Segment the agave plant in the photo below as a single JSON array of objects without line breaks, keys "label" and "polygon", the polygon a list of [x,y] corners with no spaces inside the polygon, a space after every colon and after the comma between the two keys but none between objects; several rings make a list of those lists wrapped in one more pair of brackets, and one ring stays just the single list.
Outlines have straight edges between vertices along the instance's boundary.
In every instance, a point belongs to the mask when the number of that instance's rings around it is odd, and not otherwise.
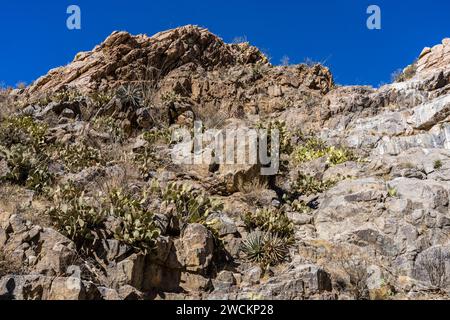
[{"label": "agave plant", "polygon": [[261,231],[257,230],[250,233],[245,240],[241,243],[241,250],[245,255],[248,260],[255,263],[262,263],[264,259],[265,255],[264,249],[265,241],[265,234]]},{"label": "agave plant", "polygon": [[130,84],[120,86],[117,91],[116,93],[116,97],[124,104],[133,108],[136,108],[142,104],[143,98],[142,89],[140,85],[129,83]]},{"label": "agave plant", "polygon": [[263,232],[259,230],[251,232],[243,242],[241,246],[241,250],[249,261],[260,264],[264,266],[271,266],[276,265],[284,261],[288,254],[288,241],[285,239],[275,234],[268,232]]}]

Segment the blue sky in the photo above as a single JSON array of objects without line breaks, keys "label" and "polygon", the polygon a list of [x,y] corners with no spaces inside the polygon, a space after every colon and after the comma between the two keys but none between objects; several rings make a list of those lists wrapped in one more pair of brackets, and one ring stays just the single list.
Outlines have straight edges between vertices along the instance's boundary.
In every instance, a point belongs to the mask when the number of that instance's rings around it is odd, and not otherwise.
[{"label": "blue sky", "polygon": [[[13,85],[22,81],[29,83],[53,68],[70,62],[77,52],[89,50],[102,41],[114,30],[125,30],[135,34],[140,33],[153,34],[160,31],[187,24],[196,24],[207,28],[228,42],[237,37],[246,37],[250,43],[257,46],[270,56],[272,64],[279,64],[283,56],[288,56],[291,63],[301,63],[307,58],[317,61],[324,61],[331,69],[338,84],[369,84],[377,86],[381,83],[389,82],[391,73],[413,61],[424,47],[438,44],[444,37],[450,37],[450,0],[409,1],[403,0],[366,0],[264,1],[231,0],[218,2],[211,0],[172,0],[162,1],[140,0],[101,0],[95,1],[79,0],[37,1],[29,0],[13,1],[1,0],[0,13],[1,46],[0,55],[0,81],[7,85]],[[66,8],[73,3],[80,6],[82,13],[82,30],[71,31],[66,28]],[[366,26],[366,8],[372,4],[380,5],[382,16],[382,30],[369,30]]]}]

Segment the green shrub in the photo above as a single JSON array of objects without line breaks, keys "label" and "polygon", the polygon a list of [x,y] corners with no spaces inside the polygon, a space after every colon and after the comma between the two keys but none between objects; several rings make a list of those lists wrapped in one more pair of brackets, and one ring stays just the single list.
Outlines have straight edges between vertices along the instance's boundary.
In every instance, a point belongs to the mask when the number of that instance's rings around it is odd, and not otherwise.
[{"label": "green shrub", "polygon": [[434,162],[433,166],[435,170],[438,170],[442,168],[443,164],[441,160],[438,160],[434,161]]},{"label": "green shrub", "polygon": [[59,187],[58,187],[53,195],[55,206],[50,208],[47,213],[53,221],[56,228],[62,233],[79,245],[83,245],[86,240],[92,240],[97,232],[102,226],[105,219],[105,211],[92,204],[92,199],[86,198],[84,191],[77,187],[71,182]]},{"label": "green shrub", "polygon": [[320,180],[312,176],[304,174],[299,174],[297,179],[293,185],[293,190],[299,194],[308,196],[324,192],[335,185],[338,182],[334,180]]},{"label": "green shrub", "polygon": [[69,171],[73,172],[77,172],[85,168],[91,167],[100,164],[105,164],[105,160],[104,160],[100,151],[96,149],[85,144],[77,143],[75,144],[70,144],[63,146],[59,146],[57,152],[58,157],[62,160]]},{"label": "green shrub", "polygon": [[143,207],[146,200],[146,196],[139,197],[133,196],[128,192],[126,192],[122,189],[117,189],[109,192],[109,203],[110,205],[109,214],[114,217],[118,218],[120,222],[118,227],[114,231],[114,237],[118,240],[131,246],[136,249],[146,253],[151,252],[154,248],[156,240],[160,233],[158,227],[156,226],[153,213],[149,212]]},{"label": "green shrub", "polygon": [[418,60],[416,59],[413,63],[404,69],[402,71],[401,69],[396,71],[392,74],[392,78],[393,82],[403,82],[413,78],[416,75],[418,66]]},{"label": "green shrub", "polygon": [[293,149],[291,142],[291,135],[288,130],[285,121],[274,120],[276,121],[271,121],[265,124],[260,122],[257,126],[258,129],[263,129],[267,130],[268,144],[267,144],[269,152],[271,149],[271,138],[272,130],[278,130],[279,134],[279,150],[280,154],[286,154],[288,155],[292,153]]},{"label": "green shrub", "polygon": [[258,209],[254,212],[247,212],[243,217],[244,222],[246,226],[249,230],[259,229],[263,231],[272,233],[285,238],[292,238],[294,233],[294,228],[293,224],[283,211],[278,209],[265,209]]},{"label": "green shrub", "polygon": [[332,165],[336,165],[357,159],[353,153],[349,149],[332,146],[328,146],[325,142],[317,138],[308,138],[304,143],[304,144],[294,149],[291,155],[295,163],[299,164],[311,161],[319,158],[326,157],[328,163]]},{"label": "green shrub", "polygon": [[172,131],[168,129],[155,129],[157,130],[146,131],[143,135],[143,139],[147,141],[149,145],[162,144],[163,144],[167,145],[171,143],[172,137]]},{"label": "green shrub", "polygon": [[210,213],[223,210],[223,204],[210,198],[205,194],[192,189],[190,186],[173,183],[170,183],[162,192],[162,196],[165,203],[175,205],[178,216],[182,225],[183,226],[189,223],[198,223],[205,224],[206,219]]},{"label": "green shrub", "polygon": [[39,193],[47,192],[53,181],[53,176],[48,169],[48,158],[43,154],[35,154],[31,148],[18,144],[12,146],[9,150],[0,146],[0,153],[4,153],[10,172],[6,174],[4,179],[13,183],[25,186]]},{"label": "green shrub", "polygon": [[82,96],[82,95],[78,90],[74,89],[65,89],[60,91],[56,92],[49,96],[48,100],[49,99],[53,102],[61,103],[66,102],[73,102],[79,100]]},{"label": "green shrub", "polygon": [[118,120],[112,117],[99,117],[94,120],[94,127],[99,130],[99,131],[108,133],[111,137],[114,142],[121,143],[127,140],[127,135],[124,130],[120,123],[120,120]]},{"label": "green shrub", "polygon": [[44,145],[48,127],[47,125],[38,123],[34,121],[31,117],[27,116],[13,116],[15,117],[6,118],[0,125],[0,144],[8,148],[15,144],[21,144],[38,148],[39,146]]},{"label": "green shrub", "polygon": [[388,185],[387,190],[388,188],[387,192],[388,190],[388,196],[392,198],[398,197],[397,196],[398,194],[397,189]]},{"label": "green shrub", "polygon": [[263,232],[258,230],[250,233],[242,243],[241,250],[245,255],[246,259],[251,262],[258,263],[265,267],[277,265],[285,260],[288,254],[288,245],[285,239],[279,237],[268,232]]},{"label": "green shrub", "polygon": [[172,91],[168,92],[167,92],[161,95],[161,99],[164,103],[169,104],[173,103],[178,102],[181,100],[181,96],[178,94]]}]

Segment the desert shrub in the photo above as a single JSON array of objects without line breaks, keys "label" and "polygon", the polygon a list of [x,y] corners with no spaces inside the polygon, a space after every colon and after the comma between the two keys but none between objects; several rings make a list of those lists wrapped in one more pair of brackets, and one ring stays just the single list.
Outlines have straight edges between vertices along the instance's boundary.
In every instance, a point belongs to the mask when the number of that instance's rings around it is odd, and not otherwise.
[{"label": "desert shrub", "polygon": [[114,189],[109,194],[109,214],[118,219],[119,223],[114,232],[114,237],[118,240],[131,246],[136,249],[145,253],[151,252],[154,248],[156,240],[160,233],[160,232],[155,222],[153,213],[146,210],[144,205],[147,200],[145,194],[140,196],[134,196],[122,189]]},{"label": "desert shrub", "polygon": [[398,193],[396,188],[394,187],[392,187],[388,185],[387,188],[388,196],[392,198],[393,198],[397,197]]},{"label": "desert shrub", "polygon": [[245,179],[241,176],[239,176],[237,182],[237,187],[238,191],[244,194],[248,194],[256,192],[259,192],[263,190],[268,189],[268,185],[269,185],[267,177],[263,176],[259,176],[251,180]]},{"label": "desert shrub", "polygon": [[268,144],[268,150],[270,153],[271,147],[271,135],[273,130],[278,130],[279,134],[279,150],[280,154],[286,154],[288,155],[292,153],[293,149],[291,142],[291,135],[288,130],[285,121],[274,120],[276,121],[271,121],[267,123],[259,123],[257,126],[258,129],[263,129],[267,130]]},{"label": "desert shrub", "polygon": [[62,233],[79,245],[83,245],[86,240],[92,240],[95,236],[97,230],[101,228],[105,219],[105,211],[93,203],[93,199],[89,198],[85,195],[84,191],[71,182],[62,186],[58,186],[53,195],[54,206],[48,209],[46,213],[49,215],[56,228]]},{"label": "desert shrub", "polygon": [[140,172],[144,179],[148,178],[150,172],[156,170],[160,167],[160,160],[157,155],[156,150],[151,146],[147,146],[134,154],[134,161],[137,165]]},{"label": "desert shrub", "polygon": [[4,179],[12,183],[23,185],[39,193],[43,193],[48,191],[53,181],[53,176],[49,171],[48,166],[49,160],[45,154],[37,154],[32,151],[34,150],[20,144],[16,144],[9,149],[0,146],[0,153],[4,154],[7,163],[10,170],[5,176]]},{"label": "desert shrub", "polygon": [[181,96],[173,91],[169,91],[167,92],[162,94],[161,97],[161,101],[167,104],[169,104],[173,103],[178,102],[181,100]]},{"label": "desert shrub", "polygon": [[272,233],[284,238],[291,239],[294,233],[294,227],[292,222],[286,215],[282,210],[276,209],[269,209],[266,208],[262,209],[258,209],[254,212],[247,212],[243,217],[244,222],[246,226],[249,230],[259,229],[263,231]]},{"label": "desert shrub", "polygon": [[35,147],[39,147],[45,143],[45,137],[47,133],[47,125],[38,123],[28,116],[14,116],[5,119],[0,125],[0,144],[6,147],[10,147],[15,144],[20,144],[27,145]]},{"label": "desert shrub", "polygon": [[326,157],[328,163],[332,165],[336,165],[357,159],[351,150],[344,148],[337,147],[333,146],[328,146],[325,142],[320,139],[313,137],[314,138],[309,138],[300,146],[295,148],[292,153],[292,157],[295,163],[299,164],[314,160],[319,158]]},{"label": "desert shrub", "polygon": [[[73,102],[79,100],[82,96],[82,95],[78,90],[74,89],[66,89],[68,88],[61,90],[54,93],[50,95],[47,99],[48,100],[48,99],[52,102],[62,103],[65,102]],[[46,104],[48,104],[47,100]]]},{"label": "desert shrub", "polygon": [[413,78],[416,75],[418,66],[417,59],[413,63],[404,69],[403,70],[401,69],[394,72],[391,77],[392,77],[393,82],[403,82]]},{"label": "desert shrub", "polygon": [[441,169],[443,165],[442,161],[440,160],[436,160],[435,162],[434,160],[433,167],[436,171],[437,170]]},{"label": "desert shrub", "polygon": [[70,144],[57,147],[57,152],[58,158],[62,160],[69,171],[73,172],[77,172],[85,168],[91,167],[100,164],[105,164],[105,158],[104,160],[101,153],[99,150],[87,145],[83,143],[77,143],[73,144]]},{"label": "desert shrub", "polygon": [[109,134],[114,142],[117,143],[122,143],[127,140],[127,135],[120,123],[120,120],[116,119],[113,117],[97,117],[93,122],[95,128],[102,132],[105,132]]},{"label": "desert shrub", "polygon": [[293,190],[297,193],[308,196],[324,192],[334,186],[338,182],[334,180],[322,180],[310,175],[300,173],[296,180],[293,184]]},{"label": "desert shrub", "polygon": [[149,145],[162,144],[163,144],[167,145],[171,143],[172,137],[172,132],[170,129],[166,128],[167,129],[158,129],[144,132],[143,137],[143,139],[147,141]]},{"label": "desert shrub", "polygon": [[98,109],[104,106],[109,102],[110,102],[112,98],[112,94],[110,92],[106,92],[97,91],[90,93],[88,97],[91,102],[95,108],[96,109]]},{"label": "desert shrub", "polygon": [[259,263],[264,267],[276,265],[284,261],[288,254],[288,245],[285,239],[282,238],[269,232],[263,232],[259,230],[251,232],[243,242],[241,246],[241,250],[244,254],[247,260],[254,263]]},{"label": "desert shrub", "polygon": [[307,214],[311,213],[312,209],[311,207],[307,205],[304,201],[301,201],[297,199],[293,200],[293,201],[289,199],[288,195],[284,195],[283,199],[285,203],[285,207],[287,204],[290,208],[292,210],[299,213],[303,214]]},{"label": "desert shrub", "polygon": [[175,205],[177,214],[182,226],[183,226],[189,223],[205,223],[206,219],[212,212],[221,211],[223,208],[223,204],[217,201],[212,200],[208,195],[193,189],[189,186],[175,183],[170,183],[162,192],[162,197],[165,203]]}]

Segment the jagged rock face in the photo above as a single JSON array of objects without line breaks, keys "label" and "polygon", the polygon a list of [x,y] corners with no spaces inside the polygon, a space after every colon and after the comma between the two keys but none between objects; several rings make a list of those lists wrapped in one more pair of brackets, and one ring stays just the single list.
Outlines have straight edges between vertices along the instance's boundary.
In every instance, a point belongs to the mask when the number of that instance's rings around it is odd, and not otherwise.
[{"label": "jagged rock face", "polygon": [[333,87],[333,79],[328,69],[319,65],[312,67],[303,66],[293,67],[272,67],[265,56],[256,48],[247,43],[235,44],[227,44],[207,30],[192,26],[187,26],[156,34],[150,38],[144,35],[133,36],[125,32],[115,32],[92,51],[79,53],[69,65],[52,70],[27,88],[24,94],[34,101],[45,95],[69,89],[84,93],[91,93],[113,91],[122,85],[134,85],[144,87],[145,95],[151,95],[154,104],[161,104],[164,94],[177,94],[184,102],[174,107],[177,111],[177,116],[187,110],[195,109],[197,113],[217,112],[227,117],[242,117],[247,114],[262,114],[285,109],[290,106],[304,104],[307,100],[316,101]]},{"label": "jagged rock face", "polygon": [[424,73],[436,71],[438,69],[447,69],[450,62],[450,38],[447,38],[442,41],[442,44],[439,44],[431,48],[424,48],[422,52],[419,57],[417,64],[417,71],[420,73]]},{"label": "jagged rock face", "polygon": [[[0,184],[0,219],[0,249],[27,268],[13,274],[2,274],[0,254],[0,298],[37,299],[137,299],[160,296],[171,298],[236,299],[279,299],[448,298],[450,271],[448,263],[450,236],[450,41],[422,52],[409,79],[376,89],[362,86],[335,87],[331,73],[323,66],[271,66],[258,49],[245,44],[227,44],[206,30],[191,25],[151,36],[132,36],[125,32],[115,32],[92,52],[80,53],[71,64],[51,71],[24,90],[10,95],[25,101],[24,108],[17,113],[48,125],[48,133],[40,147],[50,144],[49,166],[58,186],[71,180],[93,198],[99,186],[117,184],[136,192],[153,188],[155,180],[164,188],[172,183],[187,185],[213,199],[222,201],[223,206],[182,223],[180,216],[190,212],[175,201],[168,203],[163,195],[150,193],[140,203],[154,214],[160,233],[151,254],[142,252],[114,237],[121,220],[109,215],[89,252],[79,255],[79,248],[52,225],[44,225],[27,219],[38,211],[41,197],[27,190],[23,183],[17,187],[19,196]],[[210,163],[182,165],[170,164],[170,154],[177,148],[164,140],[164,120],[167,127],[192,130],[194,120],[202,120],[207,128],[239,128],[244,132],[269,119],[285,121],[294,153],[282,154],[283,170],[275,177],[260,177],[260,165]],[[267,268],[247,259],[242,249],[254,230],[244,214],[258,209],[270,210],[287,218],[292,225],[289,253],[283,263]],[[37,104],[36,99],[43,94],[53,94],[72,88],[85,95],[116,90],[121,85],[150,81],[155,99],[148,105],[124,103],[119,96],[94,107],[84,96],[76,100]],[[349,148],[358,156],[333,163],[326,154],[297,163],[293,155],[304,145],[303,134],[310,132],[331,146]],[[55,152],[60,145],[73,146],[82,144],[103,152],[107,160],[69,170]],[[298,178],[306,174],[321,182],[332,181],[326,188],[309,181],[312,192],[298,191]],[[1,147],[0,152],[0,178],[8,177],[15,169]],[[99,128],[96,116],[119,122],[124,126],[115,128],[115,121]],[[155,122],[154,108],[166,115]],[[22,206],[12,205],[3,198],[15,198]],[[178,97],[168,102],[162,97],[172,93]],[[93,117],[87,116],[89,109],[101,110]],[[191,141],[176,147],[193,149]],[[191,197],[187,205],[199,204]],[[206,145],[200,153],[211,152]],[[10,98],[0,96],[0,104]],[[43,206],[54,205],[51,198]],[[148,133],[158,138],[148,140]],[[135,159],[139,154],[145,161]]]},{"label": "jagged rock face", "polygon": [[39,79],[28,89],[29,93],[52,91],[56,91],[63,86],[75,87],[83,91],[103,89],[116,86],[127,81],[137,81],[145,79],[147,73],[157,69],[157,77],[162,78],[174,69],[191,63],[207,71],[229,66],[259,63],[267,63],[267,60],[259,50],[246,44],[229,45],[224,43],[217,37],[207,30],[192,26],[188,26],[159,33],[151,37],[143,35],[133,36],[126,32],[114,32],[100,45],[91,52],[82,52],[78,54],[72,63],[65,67],[54,69],[47,75]]}]

